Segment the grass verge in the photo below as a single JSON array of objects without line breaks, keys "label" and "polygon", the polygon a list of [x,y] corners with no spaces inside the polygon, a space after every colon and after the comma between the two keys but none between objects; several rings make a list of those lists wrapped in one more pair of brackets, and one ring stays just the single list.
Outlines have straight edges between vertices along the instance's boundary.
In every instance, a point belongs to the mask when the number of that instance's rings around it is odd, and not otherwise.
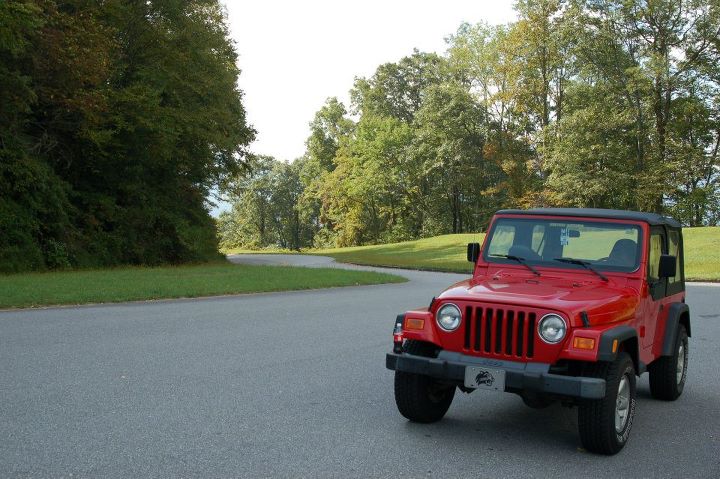
[{"label": "grass verge", "polygon": [[693,281],[720,281],[720,227],[698,227],[696,228],[683,228],[683,234],[684,248],[685,270],[686,280]]},{"label": "grass verge", "polygon": [[404,282],[406,278],[382,273],[344,270],[333,268],[311,268],[245,265],[225,263],[214,263],[199,265],[149,268],[135,267],[110,269],[4,275],[0,276],[0,309],[57,305],[112,302],[209,296],[217,295],[311,289],[332,287]]},{"label": "grass verge", "polygon": [[341,262],[368,265],[395,267],[436,271],[444,271],[464,273],[471,273],[472,267],[466,260],[466,247],[468,242],[482,242],[485,234],[451,234],[411,241],[381,245],[312,250],[307,253],[330,256]]},{"label": "grass verge", "polygon": [[[315,250],[307,253],[334,257],[337,261],[358,264],[465,273],[471,273],[471,266],[466,260],[466,245],[470,242],[482,242],[484,234],[456,234],[440,236],[413,241],[381,245]],[[720,227],[683,228],[685,251],[685,269],[686,279],[692,281],[720,281]]]}]

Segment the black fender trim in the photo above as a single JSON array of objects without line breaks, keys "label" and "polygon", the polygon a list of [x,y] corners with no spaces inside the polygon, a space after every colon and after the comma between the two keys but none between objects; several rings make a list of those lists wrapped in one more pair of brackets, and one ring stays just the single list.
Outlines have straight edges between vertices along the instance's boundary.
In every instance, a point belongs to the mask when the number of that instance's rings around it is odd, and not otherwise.
[{"label": "black fender trim", "polygon": [[[613,343],[616,339],[618,342],[618,346],[628,339],[637,338],[637,333],[634,328],[627,326],[617,326],[602,333],[599,346],[597,359],[600,361],[613,361],[616,359],[619,348],[613,353]],[[636,365],[639,358],[632,358]]]},{"label": "black fender trim", "polygon": [[687,314],[688,318],[687,325],[686,325],[688,337],[691,336],[689,310],[689,306],[684,303],[677,302],[670,305],[665,325],[665,331],[661,356],[672,356],[674,353],[675,342],[680,323],[680,319],[683,314]]}]

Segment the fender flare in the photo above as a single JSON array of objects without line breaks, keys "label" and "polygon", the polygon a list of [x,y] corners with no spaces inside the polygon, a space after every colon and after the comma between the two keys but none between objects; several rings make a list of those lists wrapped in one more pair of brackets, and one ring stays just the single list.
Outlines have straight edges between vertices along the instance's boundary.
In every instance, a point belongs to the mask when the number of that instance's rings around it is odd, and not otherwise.
[{"label": "fender flare", "polygon": [[[620,347],[613,353],[613,344],[616,339],[619,345],[628,339],[637,338],[637,331],[633,328],[629,326],[618,326],[607,330],[602,333],[600,339],[597,358],[598,361],[614,361],[616,358]],[[633,361],[638,365],[639,357],[633,357]]]},{"label": "fender flare", "polygon": [[675,341],[678,333],[681,317],[685,314],[687,314],[687,321],[686,326],[688,337],[691,336],[690,321],[689,306],[684,303],[677,302],[670,305],[666,321],[665,322],[665,329],[661,356],[672,356],[674,352]]}]

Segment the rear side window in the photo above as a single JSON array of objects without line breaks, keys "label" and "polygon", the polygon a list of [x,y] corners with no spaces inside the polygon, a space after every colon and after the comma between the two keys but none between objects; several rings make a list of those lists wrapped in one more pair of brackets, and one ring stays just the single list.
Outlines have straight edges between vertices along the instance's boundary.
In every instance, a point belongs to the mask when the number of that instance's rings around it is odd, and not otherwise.
[{"label": "rear side window", "polygon": [[681,279],[680,246],[680,237],[679,232],[674,230],[670,230],[668,236],[668,254],[671,255],[676,256],[676,276],[669,278],[669,283],[674,283],[681,282],[682,278]]},{"label": "rear side window", "polygon": [[648,279],[652,282],[659,281],[659,267],[660,257],[662,253],[662,248],[663,238],[661,234],[653,232],[650,237],[650,246],[648,260]]}]

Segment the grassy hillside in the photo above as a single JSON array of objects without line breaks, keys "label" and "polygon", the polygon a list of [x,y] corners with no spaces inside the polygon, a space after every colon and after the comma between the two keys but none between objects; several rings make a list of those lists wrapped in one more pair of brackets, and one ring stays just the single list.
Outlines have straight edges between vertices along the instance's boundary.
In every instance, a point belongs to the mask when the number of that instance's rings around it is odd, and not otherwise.
[{"label": "grassy hillside", "polygon": [[320,254],[334,257],[338,261],[351,263],[443,271],[464,272],[470,272],[471,266],[466,260],[466,247],[468,242],[482,242],[485,234],[454,234],[392,244],[317,250],[310,251],[314,254]]},{"label": "grassy hillside", "polygon": [[69,304],[95,303],[218,295],[322,288],[340,286],[402,282],[406,280],[398,276],[371,272],[348,271],[335,268],[311,268],[239,265],[227,263],[214,263],[191,266],[146,268],[119,268],[115,269],[0,275],[0,308],[11,308]]},{"label": "grassy hillside", "polygon": [[703,280],[720,281],[720,227],[700,227],[696,228],[684,228],[683,235],[685,246],[685,271],[687,280]]},{"label": "grassy hillside", "polygon": [[[414,241],[381,245],[319,250],[314,250],[310,253],[331,256],[342,262],[431,270],[461,272],[470,272],[471,268],[465,257],[467,242],[482,242],[484,234],[457,234],[455,235],[446,235]],[[720,281],[720,227],[684,228],[686,276],[688,280]]]}]

